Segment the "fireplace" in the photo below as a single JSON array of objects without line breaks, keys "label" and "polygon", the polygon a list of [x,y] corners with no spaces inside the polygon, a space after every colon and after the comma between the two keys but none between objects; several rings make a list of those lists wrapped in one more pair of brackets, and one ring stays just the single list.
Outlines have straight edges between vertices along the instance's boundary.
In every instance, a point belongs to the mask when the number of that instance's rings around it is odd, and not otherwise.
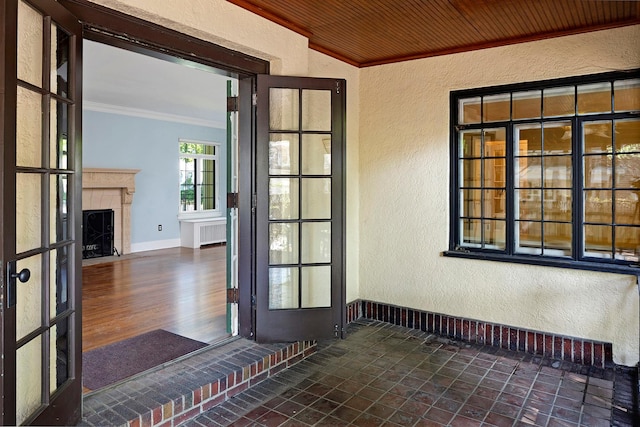
[{"label": "fireplace", "polygon": [[83,255],[83,259],[111,256],[114,252],[114,211],[110,209],[104,209],[100,210],[83,210],[83,239],[82,243]]},{"label": "fireplace", "polygon": [[131,250],[130,234],[131,220],[131,206],[135,189],[135,175],[140,171],[135,169],[118,169],[84,168],[82,180],[82,200],[83,210],[96,210],[109,209],[113,210],[113,230],[114,234],[113,245],[120,254],[128,254]]}]

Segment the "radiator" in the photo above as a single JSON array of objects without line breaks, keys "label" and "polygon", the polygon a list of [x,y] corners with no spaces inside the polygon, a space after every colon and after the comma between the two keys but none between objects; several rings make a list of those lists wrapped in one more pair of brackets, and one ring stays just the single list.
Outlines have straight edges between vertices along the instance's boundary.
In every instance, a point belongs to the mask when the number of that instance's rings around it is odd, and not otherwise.
[{"label": "radiator", "polygon": [[199,245],[203,245],[215,243],[226,242],[226,222],[221,224],[219,220],[217,223],[210,224],[210,223],[201,224],[199,227]]},{"label": "radiator", "polygon": [[226,242],[226,217],[215,217],[217,218],[195,219],[186,219],[180,220],[181,247],[199,248],[202,245]]}]

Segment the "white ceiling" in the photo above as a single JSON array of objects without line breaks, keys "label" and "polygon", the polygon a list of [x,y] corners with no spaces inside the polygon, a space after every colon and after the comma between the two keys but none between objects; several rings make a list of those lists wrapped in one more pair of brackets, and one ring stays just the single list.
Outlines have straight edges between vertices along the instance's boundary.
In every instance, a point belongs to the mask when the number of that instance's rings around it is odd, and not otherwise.
[{"label": "white ceiling", "polygon": [[85,40],[83,54],[83,101],[85,109],[159,118],[159,119],[219,127],[224,127],[226,120],[226,82],[230,77],[175,63],[95,42]]}]

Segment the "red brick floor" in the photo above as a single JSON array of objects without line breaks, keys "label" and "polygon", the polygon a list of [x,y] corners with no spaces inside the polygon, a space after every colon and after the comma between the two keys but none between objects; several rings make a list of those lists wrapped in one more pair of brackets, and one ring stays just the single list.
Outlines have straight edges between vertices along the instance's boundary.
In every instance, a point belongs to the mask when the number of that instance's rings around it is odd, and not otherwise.
[{"label": "red brick floor", "polygon": [[594,369],[492,348],[472,346],[439,338],[435,335],[378,322],[361,320],[350,325],[348,339],[319,344],[321,348],[316,354],[185,423],[189,426],[344,426],[630,426],[634,425],[636,415],[633,370],[626,368]]}]

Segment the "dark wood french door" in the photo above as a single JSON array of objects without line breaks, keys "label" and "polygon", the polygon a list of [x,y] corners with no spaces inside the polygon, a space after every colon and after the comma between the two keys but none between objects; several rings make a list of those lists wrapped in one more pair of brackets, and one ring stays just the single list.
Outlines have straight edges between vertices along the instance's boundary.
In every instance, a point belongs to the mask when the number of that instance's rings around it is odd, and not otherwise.
[{"label": "dark wood french door", "polygon": [[342,336],[344,323],[344,180],[345,80],[259,75],[257,81],[256,200],[256,340],[261,341],[308,340]]},{"label": "dark wood french door", "polygon": [[2,258],[4,265],[2,302],[3,370],[3,424],[75,424],[81,415],[80,264],[80,159],[81,84],[79,75],[82,46],[81,26],[76,18],[54,0],[2,1],[4,23],[3,28],[4,77],[2,94],[3,116]]}]

